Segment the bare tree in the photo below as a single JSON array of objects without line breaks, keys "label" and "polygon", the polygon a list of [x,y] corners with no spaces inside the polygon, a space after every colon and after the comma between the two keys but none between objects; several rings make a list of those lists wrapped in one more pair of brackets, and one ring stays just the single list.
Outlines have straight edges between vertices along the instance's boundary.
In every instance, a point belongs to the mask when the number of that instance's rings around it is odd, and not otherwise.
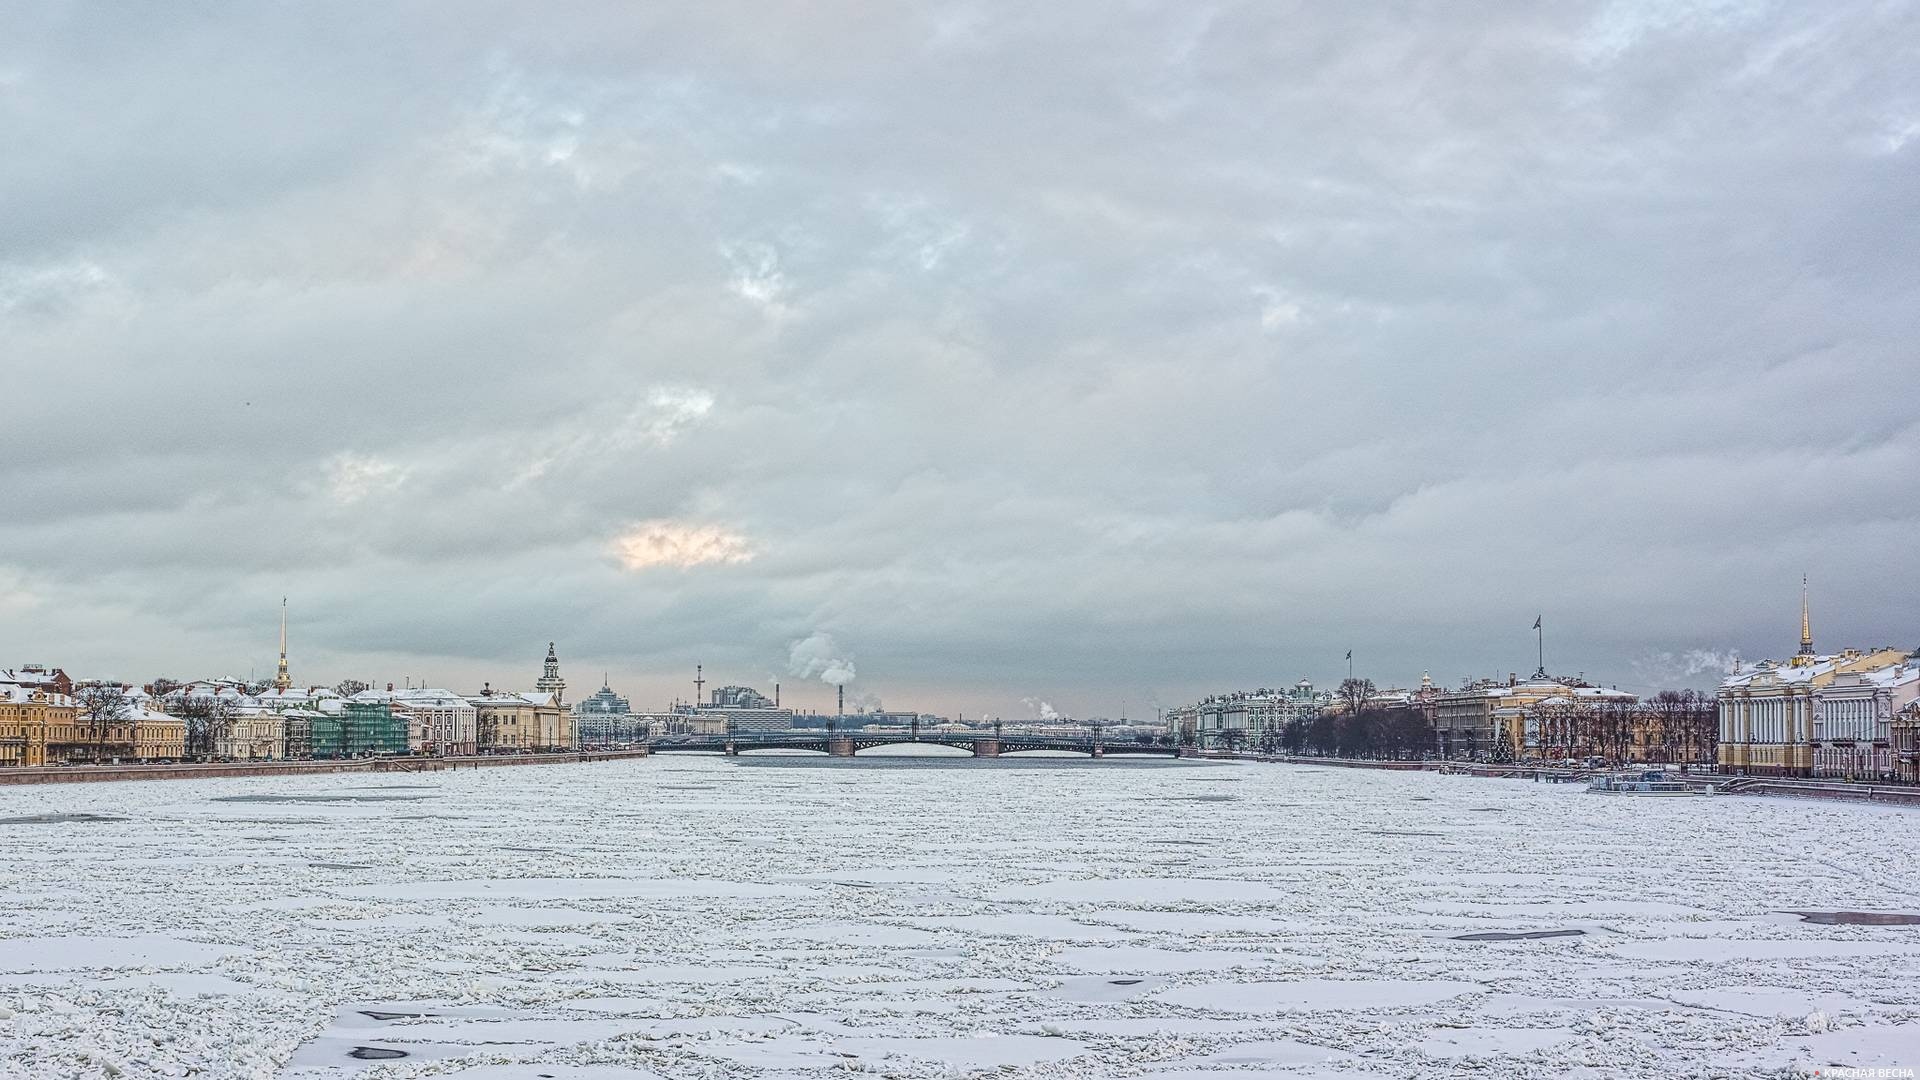
[{"label": "bare tree", "polygon": [[76,689],[74,696],[79,706],[79,717],[93,747],[92,758],[96,763],[105,760],[107,743],[115,727],[125,723],[130,717],[132,706],[123,687],[111,684],[95,684]]},{"label": "bare tree", "polygon": [[344,679],[333,688],[342,698],[350,698],[371,688],[369,683],[355,679]]},{"label": "bare tree", "polygon": [[234,703],[215,694],[200,695],[184,695],[174,712],[186,725],[185,751],[188,758],[210,759],[219,745],[230,737],[236,714]]},{"label": "bare tree", "polygon": [[1336,692],[1336,697],[1342,702],[1349,717],[1357,717],[1363,709],[1367,701],[1375,693],[1375,686],[1370,680],[1359,678],[1348,678],[1342,681]]}]

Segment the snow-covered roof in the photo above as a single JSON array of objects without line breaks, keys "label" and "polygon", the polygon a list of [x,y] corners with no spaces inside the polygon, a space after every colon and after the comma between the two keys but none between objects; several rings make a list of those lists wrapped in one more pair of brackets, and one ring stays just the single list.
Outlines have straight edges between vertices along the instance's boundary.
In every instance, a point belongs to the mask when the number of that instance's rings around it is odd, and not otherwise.
[{"label": "snow-covered roof", "polygon": [[489,695],[466,695],[466,700],[477,707],[490,704],[516,706],[522,705],[551,706],[555,704],[552,693],[533,692],[496,691]]},{"label": "snow-covered roof", "polygon": [[0,682],[0,700],[13,704],[24,704],[31,703],[35,694],[43,694],[46,703],[63,707],[73,705],[73,699],[37,685],[24,685],[12,682]]},{"label": "snow-covered roof", "polygon": [[446,708],[471,707],[470,703],[465,697],[443,689],[430,689],[418,688],[394,692],[391,699],[394,703],[423,708]]}]

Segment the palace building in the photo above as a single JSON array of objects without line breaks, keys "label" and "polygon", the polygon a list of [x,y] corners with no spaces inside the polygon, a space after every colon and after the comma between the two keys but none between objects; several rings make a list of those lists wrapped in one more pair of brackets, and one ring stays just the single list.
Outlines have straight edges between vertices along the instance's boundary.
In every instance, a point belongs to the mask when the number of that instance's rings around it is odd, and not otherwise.
[{"label": "palace building", "polygon": [[1920,694],[1920,674],[1907,651],[1891,648],[1821,654],[1814,649],[1807,595],[1803,580],[1801,641],[1796,655],[1784,661],[1767,660],[1736,668],[1719,687],[1719,764],[1725,769],[1758,775],[1872,778],[1894,774],[1893,719]]}]

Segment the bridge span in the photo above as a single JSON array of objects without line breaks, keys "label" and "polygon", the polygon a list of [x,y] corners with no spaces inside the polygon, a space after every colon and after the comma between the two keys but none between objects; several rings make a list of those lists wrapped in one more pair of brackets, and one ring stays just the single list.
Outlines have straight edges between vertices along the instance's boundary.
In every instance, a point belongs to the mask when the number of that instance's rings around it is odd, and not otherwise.
[{"label": "bridge span", "polygon": [[851,757],[863,750],[890,745],[927,745],[952,747],[969,751],[974,757],[994,757],[1032,751],[1062,751],[1100,758],[1110,755],[1137,755],[1178,756],[1178,748],[1129,742],[1108,742],[1095,733],[1084,738],[1011,734],[960,734],[784,731],[707,735],[662,736],[649,739],[646,745],[651,753],[700,752],[733,756],[753,750],[789,750],[812,751],[836,757]]}]

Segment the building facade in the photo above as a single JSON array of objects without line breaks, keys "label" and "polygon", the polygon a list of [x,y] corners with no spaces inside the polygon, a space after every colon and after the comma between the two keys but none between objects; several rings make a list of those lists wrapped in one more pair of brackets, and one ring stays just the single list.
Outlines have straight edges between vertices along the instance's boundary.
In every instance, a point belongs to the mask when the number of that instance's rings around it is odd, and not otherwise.
[{"label": "building facade", "polygon": [[372,690],[345,700],[337,713],[313,713],[311,725],[311,757],[333,759],[404,754],[408,751],[408,736],[404,720],[395,714],[391,702]]},{"label": "building facade", "polygon": [[440,756],[475,754],[478,749],[478,710],[465,698],[443,689],[416,688],[393,692],[390,699],[392,709],[407,731],[408,750],[413,753]]},{"label": "building facade", "polygon": [[1431,697],[1435,753],[1442,759],[1516,761],[1574,756],[1581,739],[1574,731],[1584,713],[1602,708],[1630,706],[1639,700],[1631,693],[1592,685],[1579,677],[1551,676],[1538,672],[1524,681],[1511,674],[1505,683],[1482,679],[1455,690],[1439,692]]},{"label": "building facade", "polygon": [[1717,692],[1719,719],[1719,765],[1726,770],[1755,775],[1845,778],[1892,777],[1896,772],[1893,721],[1920,693],[1920,678],[1907,651],[1891,648],[1822,654],[1814,648],[1808,605],[1803,582],[1801,637],[1798,653],[1785,660],[1768,660],[1738,667],[1723,680]]},{"label": "building facade", "polygon": [[1310,680],[1303,679],[1288,688],[1264,688],[1211,695],[1195,703],[1171,708],[1166,713],[1167,728],[1180,743],[1210,750],[1225,749],[1275,750],[1281,746],[1287,727],[1294,722],[1310,723],[1334,704],[1332,694],[1316,690]]},{"label": "building facade", "polygon": [[1915,701],[1902,708],[1890,725],[1890,755],[1895,778],[1906,783],[1920,783],[1920,701]]},{"label": "building facade", "polygon": [[1840,779],[1879,779],[1895,775],[1892,727],[1894,720],[1920,696],[1920,670],[1909,656],[1903,655],[1899,662],[1862,670],[1838,670],[1825,685],[1815,690],[1812,741],[1812,775]]},{"label": "building facade", "polygon": [[793,729],[795,714],[792,709],[781,707],[776,699],[770,699],[753,688],[742,686],[726,686],[712,690],[707,702],[676,705],[672,711],[686,717],[688,731],[696,733],[730,734],[785,731]]},{"label": "building facade", "polygon": [[571,710],[577,744],[582,748],[624,746],[647,739],[646,723],[634,714],[629,700],[611,690],[605,678],[599,690],[575,703]]},{"label": "building facade", "polygon": [[573,728],[570,713],[549,693],[496,691],[489,688],[467,700],[476,710],[478,752],[546,752],[574,749]]},{"label": "building facade", "polygon": [[35,686],[0,681],[0,766],[40,766],[56,762],[48,759],[48,743],[58,732],[70,739],[76,728],[77,706],[71,697]]}]

